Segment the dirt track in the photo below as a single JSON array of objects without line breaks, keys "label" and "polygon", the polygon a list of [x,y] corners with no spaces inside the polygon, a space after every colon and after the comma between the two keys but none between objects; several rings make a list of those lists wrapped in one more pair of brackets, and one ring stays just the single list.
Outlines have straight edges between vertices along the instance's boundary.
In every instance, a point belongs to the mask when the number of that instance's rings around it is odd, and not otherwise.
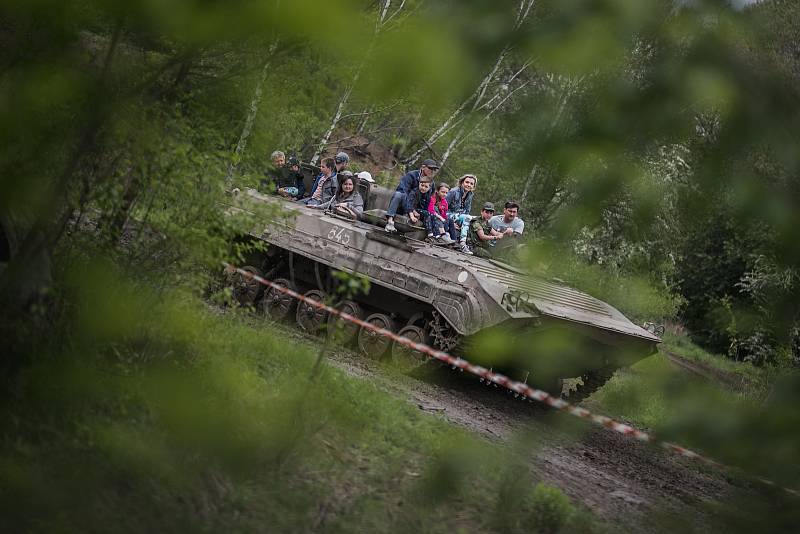
[{"label": "dirt track", "polygon": [[490,440],[511,446],[522,435],[533,435],[533,441],[526,453],[530,455],[530,466],[535,476],[560,489],[608,523],[614,529],[648,532],[656,529],[655,516],[679,519],[702,531],[707,518],[706,506],[734,489],[721,473],[711,472],[695,462],[674,456],[660,449],[650,447],[608,430],[573,421],[570,416],[550,411],[537,404],[516,399],[496,388],[480,384],[477,379],[439,366],[435,362],[407,377],[390,372],[377,363],[346,350],[334,350],[329,355],[327,361],[351,375],[368,379],[380,388],[406,399],[420,409],[443,418]]}]

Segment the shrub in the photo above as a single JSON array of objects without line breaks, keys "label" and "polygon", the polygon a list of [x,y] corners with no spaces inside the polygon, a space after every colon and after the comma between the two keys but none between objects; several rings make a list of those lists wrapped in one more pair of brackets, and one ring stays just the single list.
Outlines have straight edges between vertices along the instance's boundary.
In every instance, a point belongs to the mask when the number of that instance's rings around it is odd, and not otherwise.
[{"label": "shrub", "polygon": [[540,483],[534,488],[532,498],[533,499],[531,516],[532,524],[537,531],[545,534],[556,533],[560,531],[569,521],[575,512],[568,498],[558,489]]}]

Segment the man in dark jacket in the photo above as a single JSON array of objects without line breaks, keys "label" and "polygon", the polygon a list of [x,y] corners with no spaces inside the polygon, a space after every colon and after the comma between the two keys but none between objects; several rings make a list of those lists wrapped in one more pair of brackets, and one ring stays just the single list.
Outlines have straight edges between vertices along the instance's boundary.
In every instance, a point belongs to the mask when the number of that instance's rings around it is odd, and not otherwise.
[{"label": "man in dark jacket", "polygon": [[297,199],[302,198],[305,194],[304,178],[300,170],[300,162],[296,156],[291,156],[282,170],[276,184],[276,191],[279,195],[293,199]]},{"label": "man in dark jacket", "polygon": [[285,162],[285,153],[276,149],[270,156],[271,163],[264,172],[264,177],[259,182],[258,190],[265,193],[270,191],[268,190],[281,180]]},{"label": "man in dark jacket", "polygon": [[[427,177],[431,182],[429,191],[435,190],[434,184],[431,179],[439,169],[438,163],[431,159],[427,159],[422,162],[420,169],[411,171],[402,177],[398,186],[390,201],[387,213],[387,223],[385,229],[388,233],[396,231],[394,224],[394,217],[398,214],[410,213],[406,208],[406,197],[413,192],[419,190],[420,177]],[[425,209],[427,212],[427,205]]]},{"label": "man in dark jacket", "polygon": [[349,157],[347,153],[340,151],[335,155],[334,159],[336,166],[336,170],[337,174],[344,172],[347,168],[349,164]]}]

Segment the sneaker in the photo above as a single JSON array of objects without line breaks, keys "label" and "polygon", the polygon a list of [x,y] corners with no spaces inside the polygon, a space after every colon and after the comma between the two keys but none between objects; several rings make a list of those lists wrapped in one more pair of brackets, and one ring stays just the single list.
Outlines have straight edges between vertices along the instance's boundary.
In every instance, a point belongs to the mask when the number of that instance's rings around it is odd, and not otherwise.
[{"label": "sneaker", "polygon": [[468,255],[472,255],[473,254],[466,243],[462,242],[460,242],[458,246],[458,250],[463,253]]},{"label": "sneaker", "polygon": [[441,243],[447,244],[451,244],[454,242],[451,237],[448,234],[444,233],[446,234],[442,234],[436,239]]},{"label": "sneaker", "polygon": [[385,231],[388,232],[396,232],[396,229],[394,225],[393,221],[388,221],[385,227]]}]

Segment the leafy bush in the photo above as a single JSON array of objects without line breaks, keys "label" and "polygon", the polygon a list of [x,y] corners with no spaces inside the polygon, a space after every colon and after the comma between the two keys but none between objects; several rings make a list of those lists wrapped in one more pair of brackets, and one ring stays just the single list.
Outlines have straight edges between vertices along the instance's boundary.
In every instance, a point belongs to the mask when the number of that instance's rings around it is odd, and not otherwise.
[{"label": "leafy bush", "polygon": [[531,523],[537,531],[546,534],[554,534],[560,532],[564,526],[566,526],[574,513],[574,510],[569,500],[562,492],[555,488],[539,483],[534,488],[532,494],[532,500]]}]

